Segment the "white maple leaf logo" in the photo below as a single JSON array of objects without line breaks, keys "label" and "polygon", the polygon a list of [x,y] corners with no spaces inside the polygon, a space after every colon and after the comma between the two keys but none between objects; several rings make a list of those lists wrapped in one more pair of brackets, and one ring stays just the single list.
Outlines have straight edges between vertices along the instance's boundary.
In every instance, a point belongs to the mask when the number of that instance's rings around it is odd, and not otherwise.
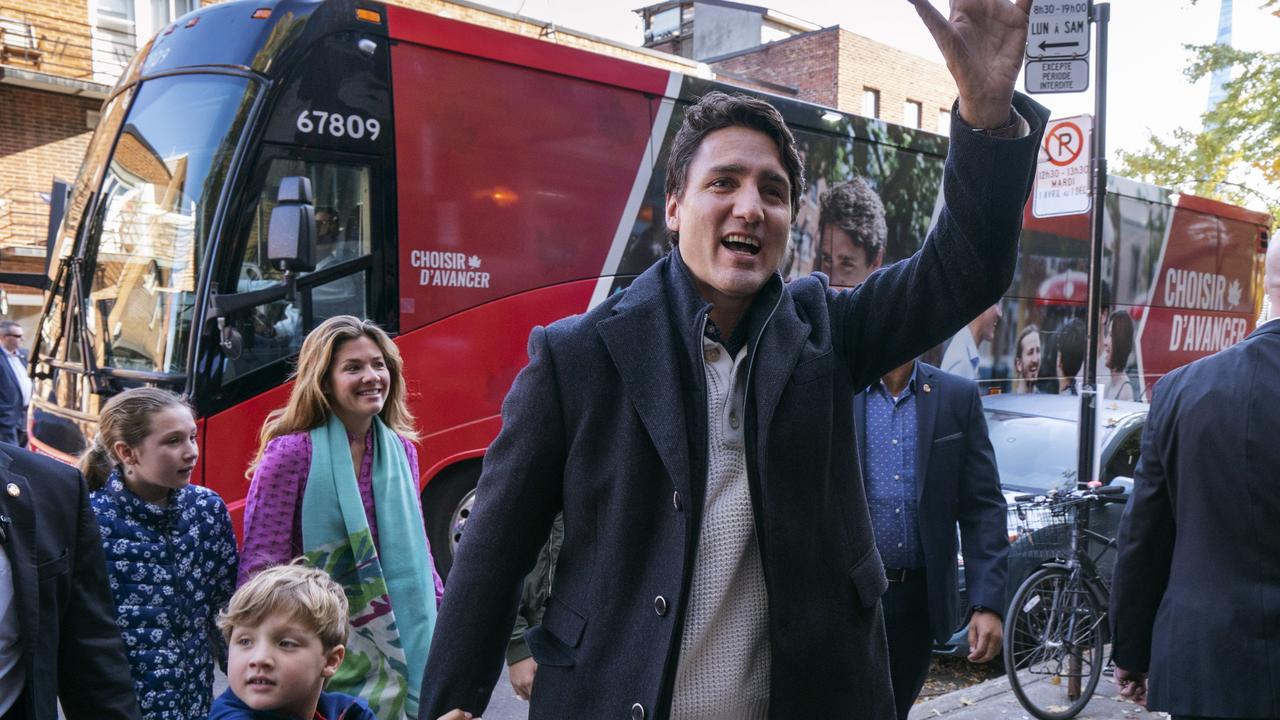
[{"label": "white maple leaf logo", "polygon": [[1228,289],[1228,302],[1231,307],[1236,307],[1240,304],[1242,297],[1242,288],[1238,280],[1232,280],[1232,281]]},{"label": "white maple leaf logo", "polygon": [[471,269],[478,269],[481,265],[481,260],[477,255],[473,255],[468,258],[468,264]]}]

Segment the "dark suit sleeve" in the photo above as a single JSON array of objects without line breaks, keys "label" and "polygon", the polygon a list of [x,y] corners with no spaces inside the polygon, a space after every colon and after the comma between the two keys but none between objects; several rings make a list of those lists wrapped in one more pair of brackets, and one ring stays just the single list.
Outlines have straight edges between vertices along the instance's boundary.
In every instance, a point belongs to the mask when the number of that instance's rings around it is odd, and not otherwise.
[{"label": "dark suit sleeve", "polygon": [[1004,615],[1005,610],[1005,592],[1009,547],[1006,516],[1006,503],[1000,487],[998,469],[976,385],[965,383],[970,387],[968,421],[964,466],[961,471],[958,500],[958,514],[970,606],[980,605]]},{"label": "dark suit sleeve", "polygon": [[561,480],[564,474],[566,445],[560,395],[546,329],[534,328],[529,341],[530,362],[518,375],[503,405],[502,429],[486,454],[473,510],[448,579],[423,680],[419,718],[432,720],[457,707],[479,716],[486,706],[503,665],[503,656],[509,640],[522,579],[531,571],[562,504]]},{"label": "dark suit sleeve", "polygon": [[1040,140],[1049,111],[1024,96],[1017,95],[1014,105],[1030,127],[1029,135],[1014,139],[993,138],[971,131],[954,112],[949,151],[944,170],[943,190],[946,203],[921,250],[911,257],[873,274],[855,290],[829,291],[828,302],[832,309],[833,347],[851,368],[854,387],[865,387],[882,374],[948,338],[1001,297],[1011,283],[1016,260],[1023,210],[1031,188]]},{"label": "dark suit sleeve", "polygon": [[1133,494],[1120,521],[1117,558],[1114,570],[1111,599],[1111,615],[1114,663],[1131,672],[1146,672],[1149,667],[1155,617],[1168,584],[1175,536],[1175,526],[1164,457],[1167,444],[1170,440],[1172,414],[1167,405],[1175,391],[1170,387],[1175,376],[1169,375],[1161,382],[1144,427],[1139,461],[1135,473]]},{"label": "dark suit sleeve", "polygon": [[114,602],[109,587],[100,533],[83,478],[76,473],[78,486],[76,534],[73,545],[72,585],[66,607],[61,619],[58,673],[59,698],[67,720],[138,719],[140,715],[130,669],[116,622]]}]

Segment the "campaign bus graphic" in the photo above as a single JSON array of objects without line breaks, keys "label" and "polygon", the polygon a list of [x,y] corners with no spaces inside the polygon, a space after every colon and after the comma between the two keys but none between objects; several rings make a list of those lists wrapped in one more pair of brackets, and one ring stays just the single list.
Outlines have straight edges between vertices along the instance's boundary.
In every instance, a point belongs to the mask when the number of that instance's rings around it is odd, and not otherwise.
[{"label": "campaign bus graphic", "polygon": [[[626,285],[670,248],[663,220],[663,185],[668,148],[689,104],[710,90],[742,90],[712,81],[377,2],[271,0],[207,6],[164,29],[139,52],[105,104],[59,231],[34,358],[32,446],[69,461],[84,449],[102,403],[124,388],[150,383],[187,393],[196,409],[203,452],[195,479],[221,493],[239,524],[260,425],[287,397],[293,360],[306,332],[328,316],[346,313],[372,318],[392,334],[403,356],[411,409],[419,422],[423,511],[436,557],[447,572],[452,541],[465,523],[484,452],[499,430],[501,402],[526,359],[530,328],[586,310]],[[1144,382],[1221,344],[1207,341],[1219,316],[1252,327],[1259,297],[1258,249],[1266,218],[1234,208],[1175,200],[1151,187],[1123,185],[1110,194],[1108,269],[1116,309],[1143,321],[1132,369]],[[836,186],[860,177],[884,202],[887,264],[918,249],[935,216],[948,140],[942,136],[769,95],[795,132],[809,184],[794,222],[784,278],[820,271],[835,275],[838,252],[819,232],[822,196]],[[1041,327],[1047,349],[1059,324],[1083,313],[1080,282],[1055,282],[1087,271],[1087,219],[1028,217],[1015,282],[1001,303],[1005,314],[992,342],[981,342],[977,375],[989,388],[1010,390],[1016,333],[1031,322]],[[315,217],[313,269],[289,283],[268,259],[273,209],[308,206]],[[1218,340],[1237,339],[1236,326]]]}]

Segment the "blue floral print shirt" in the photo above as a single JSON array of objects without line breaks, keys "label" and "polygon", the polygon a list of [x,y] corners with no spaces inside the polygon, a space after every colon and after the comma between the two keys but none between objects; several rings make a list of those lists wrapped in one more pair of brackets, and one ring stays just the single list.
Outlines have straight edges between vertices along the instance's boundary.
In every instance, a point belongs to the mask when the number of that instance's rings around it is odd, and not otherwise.
[{"label": "blue floral print shirt", "polygon": [[218,612],[225,606],[234,590],[238,562],[235,538],[227,507],[214,491],[193,484],[171,492],[166,507],[143,501],[125,487],[117,472],[112,474],[104,487],[91,493],[91,502],[99,524],[119,626],[123,636],[143,717],[149,720],[174,720],[206,717],[211,703],[214,659],[225,664],[225,646],[215,623]]}]

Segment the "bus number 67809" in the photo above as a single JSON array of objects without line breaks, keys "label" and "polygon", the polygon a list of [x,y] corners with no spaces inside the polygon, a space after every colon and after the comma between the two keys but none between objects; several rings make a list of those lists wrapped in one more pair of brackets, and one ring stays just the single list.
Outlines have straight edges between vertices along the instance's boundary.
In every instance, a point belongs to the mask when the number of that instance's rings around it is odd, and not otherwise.
[{"label": "bus number 67809", "polygon": [[376,141],[380,133],[380,123],[377,119],[320,110],[303,110],[297,115],[296,128],[300,133],[326,135],[338,138],[347,137],[358,140],[367,138],[372,141]]}]

